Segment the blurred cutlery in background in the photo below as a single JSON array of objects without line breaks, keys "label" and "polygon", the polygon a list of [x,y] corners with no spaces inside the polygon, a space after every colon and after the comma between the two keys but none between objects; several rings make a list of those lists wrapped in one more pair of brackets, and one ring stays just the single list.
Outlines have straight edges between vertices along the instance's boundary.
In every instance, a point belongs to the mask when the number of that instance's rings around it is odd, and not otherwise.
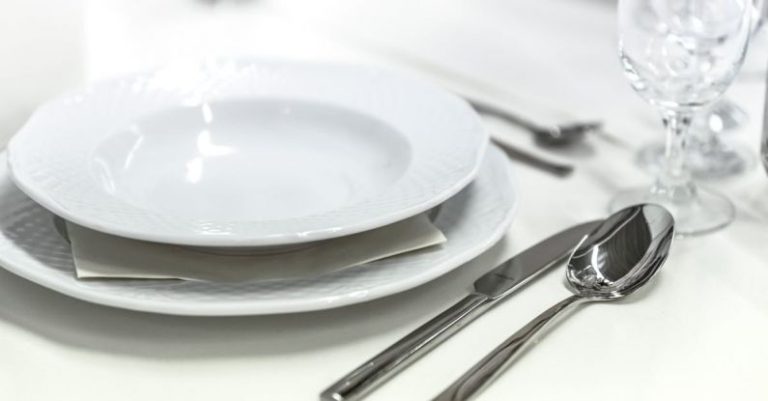
[{"label": "blurred cutlery in background", "polygon": [[628,144],[617,137],[604,131],[603,122],[598,119],[581,117],[554,108],[528,96],[518,96],[503,89],[496,85],[437,64],[401,49],[396,49],[344,37],[334,36],[334,38],[362,53],[376,61],[420,75],[441,85],[467,101],[480,113],[492,115],[530,132],[535,136],[537,145],[548,149],[563,148],[578,144],[586,139],[586,134],[592,134],[611,144],[628,149]]},{"label": "blurred cutlery in background", "polygon": [[564,124],[545,126],[537,124],[507,110],[476,100],[471,99],[465,96],[464,98],[470,103],[477,112],[494,116],[524,128],[534,135],[535,142],[543,147],[552,147],[556,148],[569,146],[577,143],[583,141],[587,132],[593,131],[601,128],[602,123],[598,122],[579,122],[571,124]]},{"label": "blurred cutlery in background", "polygon": [[574,168],[572,165],[564,164],[547,160],[541,157],[510,143],[500,141],[492,137],[492,141],[500,148],[501,148],[510,159],[523,163],[529,166],[554,175],[563,178],[567,177],[573,172]]}]

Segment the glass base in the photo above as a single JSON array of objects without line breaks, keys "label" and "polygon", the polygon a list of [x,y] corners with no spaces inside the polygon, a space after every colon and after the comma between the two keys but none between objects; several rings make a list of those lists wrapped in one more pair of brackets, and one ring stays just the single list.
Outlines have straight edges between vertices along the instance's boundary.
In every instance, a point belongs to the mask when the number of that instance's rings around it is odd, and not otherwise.
[{"label": "glass base", "polygon": [[675,232],[677,236],[690,236],[706,234],[724,228],[735,219],[735,208],[729,199],[719,193],[698,189],[693,190],[692,194],[684,199],[677,200],[669,194],[656,191],[652,188],[639,188],[619,192],[612,200],[608,206],[611,213],[632,205],[643,203],[654,203],[664,206],[671,212],[675,219]]},{"label": "glass base", "polygon": [[[706,146],[693,143],[687,150],[686,168],[694,178],[702,180],[722,179],[739,175],[753,168],[757,163],[756,158],[752,151],[745,146],[720,144],[719,146]],[[664,162],[665,145],[658,143],[649,145],[640,150],[637,155],[637,163],[640,167],[654,175],[659,173]]]}]

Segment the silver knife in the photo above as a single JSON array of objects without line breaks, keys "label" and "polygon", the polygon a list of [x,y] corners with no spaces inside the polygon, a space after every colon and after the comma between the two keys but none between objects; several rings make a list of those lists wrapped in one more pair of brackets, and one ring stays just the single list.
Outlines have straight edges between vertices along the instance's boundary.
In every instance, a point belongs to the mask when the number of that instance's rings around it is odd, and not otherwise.
[{"label": "silver knife", "polygon": [[562,262],[582,238],[598,225],[600,221],[592,221],[568,228],[540,242],[501,264],[479,278],[474,283],[474,291],[452,306],[354,370],[321,393],[320,397],[321,401],[358,401],[374,389],[448,338],[464,326],[544,271]]}]

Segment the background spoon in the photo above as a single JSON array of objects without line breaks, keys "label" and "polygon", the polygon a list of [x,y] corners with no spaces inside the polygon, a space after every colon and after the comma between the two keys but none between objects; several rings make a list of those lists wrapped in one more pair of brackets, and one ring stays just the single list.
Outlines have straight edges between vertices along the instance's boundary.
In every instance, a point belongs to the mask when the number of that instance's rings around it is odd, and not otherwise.
[{"label": "background spoon", "polygon": [[597,121],[581,122],[575,122],[571,124],[544,126],[537,124],[511,112],[480,101],[475,99],[471,99],[464,97],[477,112],[494,116],[505,120],[522,127],[529,131],[534,137],[536,143],[542,147],[559,148],[567,147],[583,141],[587,132],[597,131],[602,127],[602,123]]},{"label": "background spoon", "polygon": [[436,397],[435,401],[451,401],[466,400],[497,377],[526,346],[531,343],[531,339],[564,312],[587,302],[612,300],[622,298],[640,288],[650,280],[666,259],[674,233],[674,220],[670,213],[660,205],[642,204],[623,209],[613,214],[584,238],[572,254],[566,270],[567,285],[574,294],[542,313],[496,348]]}]

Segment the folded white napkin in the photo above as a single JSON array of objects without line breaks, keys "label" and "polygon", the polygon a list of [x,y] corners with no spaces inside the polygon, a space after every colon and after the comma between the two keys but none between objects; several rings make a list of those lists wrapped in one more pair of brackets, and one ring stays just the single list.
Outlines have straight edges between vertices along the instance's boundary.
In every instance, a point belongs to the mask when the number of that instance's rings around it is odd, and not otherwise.
[{"label": "folded white napkin", "polygon": [[67,231],[71,244],[78,278],[182,279],[201,281],[233,282],[311,277],[395,255],[444,243],[447,239],[430,221],[426,215],[419,215],[379,229],[320,242],[298,250],[252,255],[214,253],[206,250],[134,240],[110,235],[88,229],[68,222]]}]

